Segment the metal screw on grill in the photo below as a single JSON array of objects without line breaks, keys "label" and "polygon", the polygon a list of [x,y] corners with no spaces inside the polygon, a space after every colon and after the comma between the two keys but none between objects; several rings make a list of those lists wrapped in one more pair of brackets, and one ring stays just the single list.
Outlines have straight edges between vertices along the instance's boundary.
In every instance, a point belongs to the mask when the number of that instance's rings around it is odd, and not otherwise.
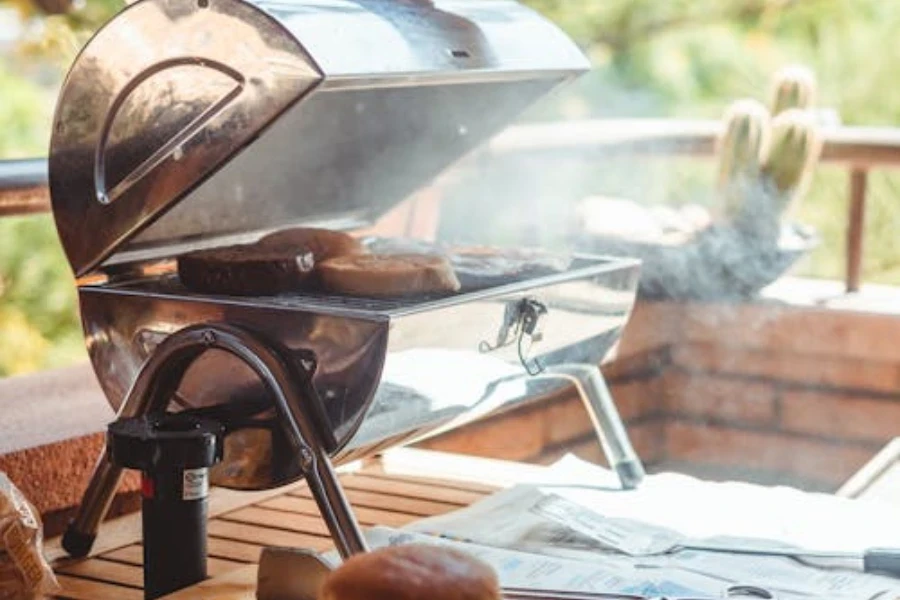
[{"label": "metal screw on grill", "polygon": [[174,414],[119,419],[108,427],[107,442],[112,463],[121,467],[140,470],[142,474],[142,511],[145,599],[152,600],[197,583],[207,578],[206,522],[208,509],[209,468],[221,460],[223,429],[217,422]]},{"label": "metal screw on grill", "polygon": [[314,352],[304,349],[299,349],[295,351],[296,362],[306,375],[311,376],[315,373],[318,367],[318,361]]},{"label": "metal screw on grill", "polygon": [[310,449],[306,447],[302,447],[299,452],[300,460],[300,465],[304,473],[308,473],[312,468],[314,462],[314,458],[312,453]]}]

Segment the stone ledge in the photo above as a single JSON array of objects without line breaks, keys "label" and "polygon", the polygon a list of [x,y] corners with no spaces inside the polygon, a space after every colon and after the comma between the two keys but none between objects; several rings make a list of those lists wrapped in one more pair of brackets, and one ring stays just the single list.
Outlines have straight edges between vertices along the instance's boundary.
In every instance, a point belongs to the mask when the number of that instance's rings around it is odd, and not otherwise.
[{"label": "stone ledge", "polygon": [[[95,433],[0,455],[0,471],[4,471],[44,517],[48,537],[59,533],[71,514],[72,507],[77,506],[102,449],[104,437],[102,433]],[[127,472],[120,488],[120,497],[117,501],[118,510],[135,509],[137,505],[126,497],[139,489],[139,476],[134,472]]]},{"label": "stone ledge", "polygon": [[109,405],[89,364],[85,364],[29,375],[0,379],[0,456],[25,449],[34,448],[103,431],[107,423],[114,418],[114,412]]}]

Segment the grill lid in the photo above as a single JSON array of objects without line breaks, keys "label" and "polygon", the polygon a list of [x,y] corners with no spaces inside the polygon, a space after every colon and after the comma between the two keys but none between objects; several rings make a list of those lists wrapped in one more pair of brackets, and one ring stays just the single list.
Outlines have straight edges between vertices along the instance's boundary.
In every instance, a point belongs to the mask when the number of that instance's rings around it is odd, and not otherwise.
[{"label": "grill lid", "polygon": [[527,107],[560,83],[588,69],[584,56],[570,40],[541,16],[509,0],[138,0],[101,29],[79,55],[65,80],[57,108],[49,161],[52,204],[61,241],[78,277],[107,264],[169,257],[186,250],[254,239],[273,229],[302,224],[347,229],[369,224],[516,118]]}]

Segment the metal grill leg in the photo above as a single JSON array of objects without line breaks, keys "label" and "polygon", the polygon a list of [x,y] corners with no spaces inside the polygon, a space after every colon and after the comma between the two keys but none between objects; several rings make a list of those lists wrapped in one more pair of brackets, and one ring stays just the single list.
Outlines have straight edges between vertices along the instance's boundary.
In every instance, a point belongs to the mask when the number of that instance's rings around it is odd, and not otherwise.
[{"label": "metal grill leg", "polygon": [[[301,407],[310,404],[296,401],[288,401],[286,396],[275,394],[277,408],[283,421],[287,425],[299,452],[301,468],[322,516],[325,521],[336,547],[343,558],[368,551],[365,539],[328,456],[311,418]],[[315,367],[312,362],[302,361],[304,371],[299,382],[305,389],[309,401],[315,394],[311,379]]]},{"label": "metal grill leg", "polygon": [[634,450],[627,432],[614,401],[598,366],[586,364],[572,364],[549,367],[541,376],[563,378],[574,384],[590,417],[602,448],[610,465],[616,472],[624,489],[635,489],[646,475],[642,462]]},{"label": "metal grill leg", "polygon": [[[70,556],[78,558],[87,556],[91,551],[101,524],[108,512],[123,475],[123,468],[110,462],[106,442],[92,474],[75,516],[68,526],[62,538],[62,546]],[[142,416],[161,407],[152,406],[154,398],[143,393],[136,384],[129,393],[119,411],[118,418]]]},{"label": "metal grill leg", "polygon": [[109,462],[107,451],[105,447],[95,467],[74,519],[69,524],[62,538],[62,546],[70,556],[79,558],[89,555],[101,523],[108,512],[122,476],[123,469]]},{"label": "metal grill leg", "polygon": [[[322,516],[325,521],[337,549],[344,559],[356,554],[368,551],[365,539],[328,456],[314,440],[305,440],[300,436],[296,439],[300,445],[301,468]],[[292,415],[288,415],[288,421],[293,423],[295,430],[299,431],[298,423]]]}]

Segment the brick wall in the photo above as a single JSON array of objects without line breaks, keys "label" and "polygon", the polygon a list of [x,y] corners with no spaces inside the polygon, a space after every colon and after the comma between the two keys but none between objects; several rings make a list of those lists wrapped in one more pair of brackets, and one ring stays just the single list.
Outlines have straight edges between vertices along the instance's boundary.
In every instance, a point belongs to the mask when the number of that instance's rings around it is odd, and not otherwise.
[{"label": "brick wall", "polygon": [[900,319],[893,315],[768,303],[735,306],[689,306],[678,307],[680,328],[671,343],[671,362],[664,375],[669,405],[666,433],[666,458],[668,462],[725,474],[736,473],[767,481],[783,482],[833,491],[891,439],[900,433]]},{"label": "brick wall", "polygon": [[[892,438],[900,434],[900,319],[886,315],[761,303],[747,306],[650,304],[637,307],[621,344],[618,358],[604,369],[635,446],[650,470],[674,469],[716,479],[729,478],[794,485],[808,489],[835,490]],[[562,396],[484,422],[464,431],[426,442],[427,447],[520,460],[549,461],[571,450],[586,459],[604,462],[578,398]]]}]

